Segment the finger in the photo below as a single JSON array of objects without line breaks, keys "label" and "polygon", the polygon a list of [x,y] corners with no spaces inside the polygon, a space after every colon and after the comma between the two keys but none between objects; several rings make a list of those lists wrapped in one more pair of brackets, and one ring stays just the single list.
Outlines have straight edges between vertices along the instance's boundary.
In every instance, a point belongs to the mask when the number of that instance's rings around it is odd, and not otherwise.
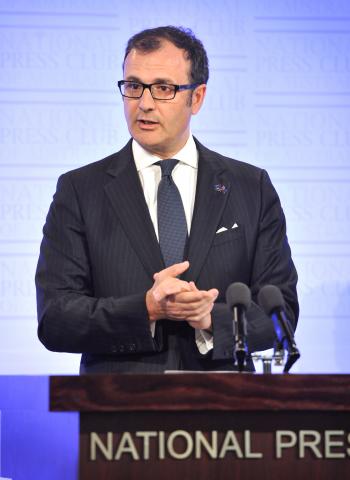
[{"label": "finger", "polygon": [[181,304],[172,302],[168,300],[165,300],[163,305],[164,309],[169,315],[174,315],[183,318],[187,320],[196,320],[203,317],[211,312],[214,304],[213,302],[209,302],[204,304],[200,304],[195,309],[192,304]]},{"label": "finger", "polygon": [[202,303],[212,302],[216,297],[214,297],[212,293],[205,291],[200,291],[197,289],[196,291],[190,290],[192,291],[183,291],[176,295],[175,301],[179,303],[193,303],[194,308],[195,307]]},{"label": "finger", "polygon": [[191,287],[190,287],[188,283],[182,280],[169,278],[169,279],[165,280],[158,285],[154,288],[153,295],[156,301],[161,301],[167,297],[178,294],[185,291],[189,291]]},{"label": "finger", "polygon": [[202,323],[204,319],[208,318],[208,316],[210,316],[212,310],[212,306],[210,309],[206,309],[206,310],[197,315],[190,315],[185,319],[192,325],[190,326],[195,326],[195,328],[203,328],[197,325],[196,327],[195,325],[197,324],[201,324]]},{"label": "finger", "polygon": [[194,321],[199,319],[207,315],[212,311],[214,303],[209,303],[205,305],[203,305],[187,313],[186,318],[189,320]]},{"label": "finger", "polygon": [[[208,290],[208,294],[209,292],[211,296],[216,299],[218,297],[219,293],[220,292],[216,289],[215,288]],[[193,281],[190,281],[189,283],[191,287],[192,290],[195,291],[199,292],[199,290]]]},{"label": "finger", "polygon": [[207,299],[211,301],[215,301],[219,295],[219,291],[215,288],[208,291],[203,290],[201,291],[195,286],[194,282],[189,282],[190,287],[193,294],[194,295],[190,295],[187,293],[183,294],[185,295],[180,294],[177,299],[178,300],[176,301],[189,303],[190,302],[199,302],[199,301]]},{"label": "finger", "polygon": [[214,300],[218,297],[219,293],[220,292],[216,289],[214,288],[212,289],[211,289],[207,292],[211,295]]},{"label": "finger", "polygon": [[[170,309],[177,312],[187,318],[187,317],[192,316],[197,316],[201,314],[209,309],[211,309],[211,306],[212,302],[200,303],[199,303],[195,305],[192,303],[178,303],[170,302],[165,305],[165,308]],[[168,302],[168,300],[164,301]]]}]

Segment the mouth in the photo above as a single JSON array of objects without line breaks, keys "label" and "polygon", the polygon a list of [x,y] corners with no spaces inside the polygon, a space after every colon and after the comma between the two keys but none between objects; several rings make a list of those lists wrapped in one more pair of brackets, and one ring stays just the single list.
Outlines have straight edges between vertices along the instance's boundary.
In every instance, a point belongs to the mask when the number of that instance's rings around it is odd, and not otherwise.
[{"label": "mouth", "polygon": [[156,129],[158,127],[159,123],[155,121],[152,120],[138,119],[137,122],[136,122],[140,130],[147,131],[152,131]]},{"label": "mouth", "polygon": [[140,119],[138,119],[137,122],[142,125],[157,125],[158,123],[158,122],[150,120]]}]

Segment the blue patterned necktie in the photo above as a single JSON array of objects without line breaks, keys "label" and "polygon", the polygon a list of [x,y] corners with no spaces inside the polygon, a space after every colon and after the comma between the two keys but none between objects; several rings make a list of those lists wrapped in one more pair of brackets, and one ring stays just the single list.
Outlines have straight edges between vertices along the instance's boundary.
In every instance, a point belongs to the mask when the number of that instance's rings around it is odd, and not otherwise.
[{"label": "blue patterned necktie", "polygon": [[176,263],[181,263],[184,259],[184,254],[188,235],[186,219],[183,205],[179,191],[173,180],[171,175],[173,169],[178,162],[176,159],[167,159],[156,163],[161,167],[162,177],[158,187],[157,200],[158,231],[159,237],[159,242],[165,265],[167,267]]}]

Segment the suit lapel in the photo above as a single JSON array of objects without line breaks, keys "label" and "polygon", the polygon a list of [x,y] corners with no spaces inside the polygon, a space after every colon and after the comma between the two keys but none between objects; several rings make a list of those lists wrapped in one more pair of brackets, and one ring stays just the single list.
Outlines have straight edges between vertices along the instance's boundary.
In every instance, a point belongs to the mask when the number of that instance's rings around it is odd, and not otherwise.
[{"label": "suit lapel", "polygon": [[164,268],[164,264],[162,258],[158,242],[146,202],[133,158],[131,144],[131,140],[117,155],[112,164],[108,170],[108,174],[114,177],[105,187],[105,191],[115,211],[118,216],[123,228],[139,258],[146,270],[152,278],[154,273]]},{"label": "suit lapel", "polygon": [[[122,226],[141,262],[152,279],[154,273],[164,268],[164,264],[159,245],[154,229],[133,158],[131,144],[131,140],[119,153],[115,155],[107,172],[113,179],[105,185],[105,191]],[[204,147],[196,140],[199,155],[198,174],[194,209],[188,248],[188,259],[190,263],[190,268],[181,278],[196,281],[205,261],[225,207],[230,191],[230,185],[229,176],[223,164],[217,160],[214,153]],[[225,187],[224,191],[220,191],[220,187]]]},{"label": "suit lapel", "polygon": [[183,277],[186,280],[191,280],[196,281],[200,273],[200,271],[205,261],[222,215],[230,192],[230,184],[229,177],[222,163],[217,160],[212,152],[204,147],[197,141],[196,142],[199,154],[198,173],[195,202],[188,249],[188,259],[190,263],[190,267]]}]

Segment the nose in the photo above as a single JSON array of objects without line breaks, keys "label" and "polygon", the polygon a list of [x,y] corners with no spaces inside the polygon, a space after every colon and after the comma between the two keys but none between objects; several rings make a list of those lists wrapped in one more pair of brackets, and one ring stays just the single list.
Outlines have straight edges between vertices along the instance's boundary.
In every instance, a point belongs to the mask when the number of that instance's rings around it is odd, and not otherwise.
[{"label": "nose", "polygon": [[149,88],[145,88],[143,93],[140,99],[139,100],[139,108],[143,111],[149,111],[154,109],[155,105],[155,103]]}]

